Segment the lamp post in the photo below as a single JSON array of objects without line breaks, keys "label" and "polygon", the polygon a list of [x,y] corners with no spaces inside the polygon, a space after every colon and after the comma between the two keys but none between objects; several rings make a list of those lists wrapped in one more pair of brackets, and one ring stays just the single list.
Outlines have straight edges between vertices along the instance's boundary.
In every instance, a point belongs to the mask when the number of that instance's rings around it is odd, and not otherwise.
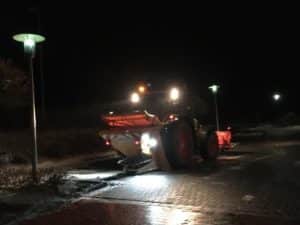
[{"label": "lamp post", "polygon": [[220,86],[218,85],[214,85],[216,84],[209,86],[208,88],[212,91],[214,98],[215,107],[216,121],[216,126],[218,132],[220,128],[219,123],[219,114],[218,110],[217,97],[217,93]]},{"label": "lamp post", "polygon": [[36,42],[37,43],[44,42],[45,38],[45,37],[42,36],[37,34],[23,33],[22,34],[18,34],[13,36],[13,39],[18,42],[22,42],[24,46],[25,53],[27,53],[29,66],[29,72],[31,77],[32,95],[32,119],[33,133],[33,137],[34,147],[32,151],[32,177],[34,182],[36,183],[38,182],[37,175],[38,149],[37,151],[37,133],[36,129],[37,125],[36,110],[35,89],[33,59],[34,59]]}]

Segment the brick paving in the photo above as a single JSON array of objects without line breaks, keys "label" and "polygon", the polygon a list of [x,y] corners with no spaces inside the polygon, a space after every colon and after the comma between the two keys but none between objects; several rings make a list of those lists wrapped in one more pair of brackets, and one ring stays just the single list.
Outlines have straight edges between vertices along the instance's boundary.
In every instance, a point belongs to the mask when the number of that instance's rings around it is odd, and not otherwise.
[{"label": "brick paving", "polygon": [[65,225],[90,224],[106,225],[147,224],[159,225],[163,224],[172,225],[228,225],[300,225],[300,167],[298,163],[300,159],[300,145],[289,145],[285,146],[268,144],[270,145],[256,145],[241,147],[231,153],[226,154],[213,164],[202,164],[194,171],[179,171],[171,173],[157,172],[128,177],[115,181],[112,186],[94,193],[94,195],[66,207],[49,215],[41,216],[35,219],[25,221],[20,225],[34,225],[61,224]]},{"label": "brick paving", "polygon": [[190,210],[185,210],[174,207],[166,207],[154,205],[150,206],[137,204],[136,205],[132,204],[106,203],[95,200],[82,200],[66,208],[60,210],[51,214],[41,216],[37,218],[25,220],[19,225],[101,225],[293,225],[297,224],[296,221],[283,219],[279,217],[275,218],[265,217],[259,217],[251,215],[245,215],[241,214],[237,215],[233,214],[213,213],[203,213]]},{"label": "brick paving", "polygon": [[120,185],[96,195],[98,199],[112,199],[165,204],[180,206],[191,206],[208,211],[216,211],[230,213],[244,213],[265,216],[279,216],[291,218],[300,218],[300,168],[295,167],[293,162],[300,159],[300,148],[298,152],[298,146],[291,148],[285,149],[285,154],[282,154],[282,149],[268,146],[267,149],[262,149],[258,152],[254,151],[250,154],[242,154],[236,158],[229,156],[222,157],[216,165],[208,166],[203,166],[203,168],[193,172],[184,171],[175,173],[168,173],[160,172],[130,177],[121,180]]}]

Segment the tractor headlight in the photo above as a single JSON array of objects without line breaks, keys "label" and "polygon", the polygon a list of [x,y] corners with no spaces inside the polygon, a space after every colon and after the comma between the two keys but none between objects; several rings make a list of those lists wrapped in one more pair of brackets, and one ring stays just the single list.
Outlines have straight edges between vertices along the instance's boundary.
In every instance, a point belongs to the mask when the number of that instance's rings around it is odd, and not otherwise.
[{"label": "tractor headlight", "polygon": [[130,97],[130,101],[134,104],[136,104],[140,102],[140,95],[138,93],[134,92],[135,93],[132,93]]},{"label": "tractor headlight", "polygon": [[174,87],[170,90],[169,95],[169,97],[170,101],[175,102],[179,100],[180,96],[180,92],[178,88]]},{"label": "tractor headlight", "polygon": [[148,133],[144,133],[143,135],[142,133],[141,140],[141,147],[142,153],[143,153],[147,155],[151,155],[151,149],[155,148],[157,145],[157,139],[153,137],[151,137]]}]

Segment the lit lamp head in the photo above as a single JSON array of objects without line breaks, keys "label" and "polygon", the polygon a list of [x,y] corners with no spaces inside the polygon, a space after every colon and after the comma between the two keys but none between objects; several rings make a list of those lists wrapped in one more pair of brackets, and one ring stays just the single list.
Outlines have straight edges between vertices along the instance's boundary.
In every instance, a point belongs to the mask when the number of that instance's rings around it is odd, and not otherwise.
[{"label": "lit lamp head", "polygon": [[220,86],[218,85],[212,85],[210,87],[209,85],[209,89],[213,92],[211,93],[216,94],[217,93]]},{"label": "lit lamp head", "polygon": [[276,93],[274,94],[273,95],[274,102],[275,100],[276,102],[280,100],[281,99],[281,95],[279,93]]},{"label": "lit lamp head", "polygon": [[39,43],[45,41],[45,37],[41,35],[28,33],[24,33],[20,34],[17,34],[13,36],[13,39],[16,41],[21,42],[23,43],[25,52],[34,55],[35,47],[36,43]]}]

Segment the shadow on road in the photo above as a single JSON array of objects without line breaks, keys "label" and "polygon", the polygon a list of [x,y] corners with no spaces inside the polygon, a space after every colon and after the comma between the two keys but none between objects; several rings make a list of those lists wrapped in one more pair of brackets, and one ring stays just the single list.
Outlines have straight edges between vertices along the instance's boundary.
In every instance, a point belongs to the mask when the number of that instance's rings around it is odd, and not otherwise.
[{"label": "shadow on road", "polygon": [[247,155],[254,154],[254,152],[248,151],[224,151],[226,152],[222,152],[220,156],[238,156]]},{"label": "shadow on road", "polygon": [[122,170],[122,166],[118,164],[119,159],[117,158],[112,158],[114,159],[97,160],[89,162],[88,162],[83,166],[82,166],[78,169],[93,169],[110,170]]}]

